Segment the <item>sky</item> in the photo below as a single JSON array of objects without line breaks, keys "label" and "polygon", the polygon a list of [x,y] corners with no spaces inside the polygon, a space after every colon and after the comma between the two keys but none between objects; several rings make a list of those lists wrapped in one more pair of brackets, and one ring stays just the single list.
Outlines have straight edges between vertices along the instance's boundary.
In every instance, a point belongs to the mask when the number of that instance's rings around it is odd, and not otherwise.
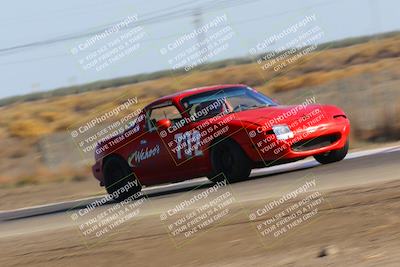
[{"label": "sky", "polygon": [[[317,25],[323,33],[323,37],[316,39],[315,44],[350,37],[400,30],[400,19],[398,15],[400,8],[400,0],[282,0],[278,1],[264,0],[178,0],[174,1],[152,0],[85,0],[54,1],[50,0],[16,0],[3,3],[0,12],[0,85],[0,98],[24,94],[119,77],[174,68],[173,61],[185,51],[223,29],[229,26],[231,34],[226,46],[207,60],[212,61],[250,55],[250,50],[271,36],[282,32],[306,18],[314,15],[315,19],[303,31]],[[111,52],[113,40],[132,40],[131,50],[121,49],[125,54],[102,69],[88,68],[87,64],[95,59],[100,60],[100,49],[106,45]],[[176,48],[170,49],[175,42],[198,28],[216,21],[220,21],[208,31],[187,39],[183,45]],[[128,19],[130,23],[101,40],[93,41],[89,48],[83,46],[97,34],[103,32]],[[272,43],[271,47],[279,48],[292,37]],[[171,17],[169,12],[176,12],[177,16]],[[83,34],[82,38],[69,38]],[[163,54],[161,49],[167,49],[168,53]]]}]

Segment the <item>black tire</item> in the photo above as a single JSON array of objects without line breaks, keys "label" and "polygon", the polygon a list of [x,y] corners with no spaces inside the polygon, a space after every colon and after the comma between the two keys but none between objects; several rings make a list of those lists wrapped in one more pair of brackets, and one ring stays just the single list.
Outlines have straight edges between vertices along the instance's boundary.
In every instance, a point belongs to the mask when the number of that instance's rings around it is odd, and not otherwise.
[{"label": "black tire", "polygon": [[212,174],[207,177],[213,182],[217,182],[224,181],[226,177],[228,183],[236,182],[247,179],[249,177],[251,170],[251,163],[249,159],[240,146],[235,142],[231,140],[225,140],[211,148],[211,162],[213,170]]},{"label": "black tire", "polygon": [[349,140],[347,140],[345,145],[340,149],[338,150],[334,150],[327,153],[316,155],[314,157],[319,163],[323,164],[327,164],[340,161],[344,159],[348,152],[349,144]]},{"label": "black tire", "polygon": [[[106,159],[103,169],[105,184],[106,191],[112,196],[115,201],[119,202],[131,197],[140,191],[141,191],[141,185],[136,179],[134,174],[126,161],[119,157],[115,156],[110,156],[112,157]],[[120,189],[125,187],[126,185],[127,190],[123,190],[124,192]],[[137,183],[137,185],[132,185],[132,183]]]}]

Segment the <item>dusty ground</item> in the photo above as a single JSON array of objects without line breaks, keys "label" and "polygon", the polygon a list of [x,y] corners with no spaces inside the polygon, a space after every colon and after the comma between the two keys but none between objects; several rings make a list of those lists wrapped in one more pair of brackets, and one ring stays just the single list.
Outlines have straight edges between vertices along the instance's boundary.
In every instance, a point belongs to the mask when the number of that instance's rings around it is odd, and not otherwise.
[{"label": "dusty ground", "polygon": [[[181,247],[176,248],[157,215],[146,216],[130,222],[115,235],[92,246],[87,247],[75,229],[68,228],[61,230],[17,235],[12,237],[2,238],[0,244],[0,266],[78,266],[87,264],[89,266],[397,266],[400,261],[400,180],[390,182],[373,184],[322,193],[326,201],[319,208],[318,216],[300,225],[281,237],[264,240],[255,230],[255,225],[249,221],[245,213],[240,213],[217,227],[200,232],[197,237]],[[265,204],[265,200],[258,201],[235,203],[235,212],[244,209],[250,210]],[[324,257],[318,257],[321,249],[329,246],[328,255]]]}]

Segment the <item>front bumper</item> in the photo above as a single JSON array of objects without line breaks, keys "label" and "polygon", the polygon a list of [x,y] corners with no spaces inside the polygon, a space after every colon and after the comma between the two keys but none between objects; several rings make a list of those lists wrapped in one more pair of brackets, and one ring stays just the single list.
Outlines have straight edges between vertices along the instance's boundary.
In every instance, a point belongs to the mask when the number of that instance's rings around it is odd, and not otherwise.
[{"label": "front bumper", "polygon": [[311,127],[305,127],[292,132],[294,133],[292,138],[285,140],[278,140],[274,134],[270,132],[265,133],[264,135],[253,138],[251,144],[245,149],[249,157],[255,162],[270,162],[279,160],[303,158],[340,149],[345,146],[347,140],[350,132],[350,125],[348,120],[343,118],[343,119]]}]

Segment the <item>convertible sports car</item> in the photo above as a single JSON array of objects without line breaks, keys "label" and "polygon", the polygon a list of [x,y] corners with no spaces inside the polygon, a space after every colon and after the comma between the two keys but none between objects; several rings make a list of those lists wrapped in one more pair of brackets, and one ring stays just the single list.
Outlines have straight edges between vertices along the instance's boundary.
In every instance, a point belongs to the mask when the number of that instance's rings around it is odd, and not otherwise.
[{"label": "convertible sports car", "polygon": [[225,180],[231,183],[249,178],[251,169],[291,162],[313,156],[319,163],[326,164],[342,160],[348,154],[350,123],[343,111],[333,105],[320,105],[315,103],[315,98],[311,98],[299,105],[284,106],[245,85],[234,84],[212,86],[187,90],[158,99],[145,107],[129,128],[122,133],[98,144],[95,155],[96,162],[93,168],[94,175],[112,196],[115,200],[122,200],[131,197],[141,190],[142,186],[174,182],[205,176],[214,182]]}]

